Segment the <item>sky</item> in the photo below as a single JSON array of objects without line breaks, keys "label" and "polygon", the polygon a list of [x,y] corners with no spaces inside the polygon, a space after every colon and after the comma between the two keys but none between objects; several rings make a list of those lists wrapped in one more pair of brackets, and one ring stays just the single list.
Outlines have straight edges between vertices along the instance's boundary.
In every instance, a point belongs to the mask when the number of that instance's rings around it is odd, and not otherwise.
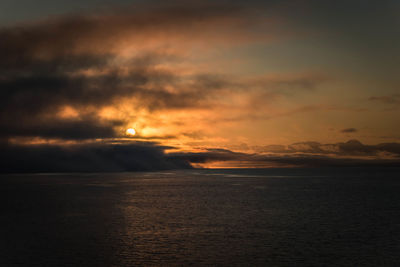
[{"label": "sky", "polygon": [[400,62],[400,5],[398,1],[161,1],[86,0],[78,1],[55,0],[51,1],[3,0],[0,4],[0,167],[1,172],[124,171],[170,169],[200,167],[208,168],[342,166],[398,166],[400,162],[400,99],[398,67]]}]

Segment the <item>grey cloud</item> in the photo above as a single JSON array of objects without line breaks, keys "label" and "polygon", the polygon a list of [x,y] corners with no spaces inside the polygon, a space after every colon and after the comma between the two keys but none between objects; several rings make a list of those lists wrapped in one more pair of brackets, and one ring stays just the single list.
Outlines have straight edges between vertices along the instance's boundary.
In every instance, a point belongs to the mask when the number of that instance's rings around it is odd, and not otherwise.
[{"label": "grey cloud", "polygon": [[[223,95],[230,92],[240,92],[249,85],[245,82],[235,81],[232,77],[204,74],[187,77],[181,77],[169,72],[154,70],[153,65],[163,56],[148,54],[145,58],[141,57],[128,63],[130,73],[121,73],[120,69],[112,64],[113,56],[100,56],[97,60],[87,55],[74,57],[35,62],[38,66],[16,68],[0,77],[0,129],[3,135],[12,135],[25,136],[29,134],[45,137],[53,136],[68,139],[78,139],[108,137],[116,135],[113,131],[115,125],[121,125],[124,121],[106,121],[95,116],[85,114],[87,109],[91,110],[118,103],[119,99],[127,97],[136,99],[135,105],[149,110],[207,108],[216,104],[216,94]],[[54,117],[58,110],[64,106],[70,106],[82,111],[83,119],[72,121]],[[87,68],[100,70],[110,68],[107,73],[87,76],[83,74],[71,74]],[[69,124],[71,131],[74,126],[78,129],[74,134],[69,130],[61,131]],[[85,124],[88,129],[84,134],[81,129]],[[175,91],[166,90],[167,86],[175,87]],[[273,81],[267,83],[272,87]],[[83,136],[77,136],[80,131]]]},{"label": "grey cloud", "polygon": [[[211,4],[177,5],[171,4],[137,10],[120,11],[115,13],[92,15],[68,16],[39,22],[31,26],[17,26],[0,29],[0,119],[0,131],[2,136],[33,136],[72,139],[98,138],[115,136],[114,127],[124,121],[107,121],[88,113],[87,109],[91,110],[114,104],[122,97],[134,97],[138,99],[137,105],[148,109],[189,108],[195,106],[205,105],[203,99],[209,96],[207,91],[218,89],[218,82],[203,75],[193,79],[193,90],[180,90],[173,92],[164,89],[169,85],[176,87],[191,87],[179,82],[180,78],[171,73],[154,70],[153,66],[164,60],[174,60],[171,56],[148,51],[121,65],[115,64],[116,56],[112,50],[112,45],[126,34],[137,34],[141,32],[183,28],[191,28],[195,24],[218,20],[228,17],[237,18],[241,9],[235,6]],[[64,106],[71,106],[78,109],[83,117],[75,120],[58,118],[55,114]],[[99,73],[90,76],[80,73],[87,70]],[[128,74],[121,70],[127,67],[131,70]]]},{"label": "grey cloud", "polygon": [[279,145],[259,146],[252,148],[259,153],[277,153],[286,154],[303,153],[307,153],[315,155],[326,155],[328,154],[338,156],[376,156],[380,153],[388,153],[394,155],[392,156],[400,157],[400,144],[396,143],[385,143],[374,145],[366,145],[357,140],[348,140],[350,141],[330,144],[322,144],[318,142],[302,142],[296,143],[286,146]]},{"label": "grey cloud", "polygon": [[46,119],[24,117],[20,117],[17,121],[10,119],[1,121],[1,128],[0,137],[6,138],[9,137],[40,137],[44,138],[69,139],[80,140],[98,138],[107,138],[118,137],[113,128],[122,125],[122,121],[114,120],[116,121],[102,120],[96,117],[92,117],[88,116],[88,117],[73,119]]},{"label": "grey cloud", "polygon": [[386,104],[400,104],[400,94],[392,94],[394,95],[380,96],[371,96],[369,99],[370,101],[379,102]]},{"label": "grey cloud", "polygon": [[351,133],[358,132],[358,130],[354,128],[347,128],[343,129],[339,132],[344,133]]},{"label": "grey cloud", "polygon": [[30,63],[33,59],[37,60],[45,58],[64,57],[78,53],[90,53],[94,51],[98,54],[111,49],[122,39],[131,36],[152,35],[161,33],[166,36],[178,33],[190,34],[195,29],[204,33],[206,29],[213,29],[228,19],[235,20],[252,18],[244,15],[246,11],[238,5],[207,2],[203,4],[158,3],[157,7],[150,5],[140,5],[139,9],[135,7],[105,12],[99,14],[73,15],[49,19],[29,25],[23,25],[0,29],[0,55],[3,60],[0,64],[2,68],[13,66],[22,66]]}]

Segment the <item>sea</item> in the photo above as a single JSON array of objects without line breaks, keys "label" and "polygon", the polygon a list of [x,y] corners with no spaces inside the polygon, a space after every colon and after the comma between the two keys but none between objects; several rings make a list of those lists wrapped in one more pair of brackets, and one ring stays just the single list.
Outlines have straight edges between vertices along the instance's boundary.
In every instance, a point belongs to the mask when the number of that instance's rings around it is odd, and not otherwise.
[{"label": "sea", "polygon": [[230,266],[400,266],[400,168],[316,168],[312,169],[202,169],[150,172],[110,173],[0,174],[0,266]]}]

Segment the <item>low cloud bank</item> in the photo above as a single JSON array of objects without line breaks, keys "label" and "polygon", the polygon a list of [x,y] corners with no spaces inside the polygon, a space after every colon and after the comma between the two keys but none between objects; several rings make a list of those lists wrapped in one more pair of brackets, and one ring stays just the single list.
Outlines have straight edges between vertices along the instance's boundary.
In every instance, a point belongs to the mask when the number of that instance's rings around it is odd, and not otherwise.
[{"label": "low cloud bank", "polygon": [[215,163],[222,163],[222,166],[231,167],[245,167],[249,168],[260,167],[388,167],[400,167],[400,144],[394,143],[371,145],[365,145],[355,140],[351,140],[345,143],[334,144],[335,150],[331,149],[329,153],[322,146],[327,146],[314,142],[297,143],[286,147],[273,146],[273,151],[266,152],[269,146],[265,148],[264,152],[252,153],[236,152],[225,149],[206,149],[201,152],[181,152],[167,153],[166,150],[172,148],[149,142],[112,143],[102,142],[86,144],[62,145],[18,145],[5,143],[1,145],[0,156],[0,173],[73,172],[114,172],[137,171],[151,171],[177,169],[190,169],[194,166],[213,167]]},{"label": "low cloud bank", "polygon": [[166,147],[155,145],[157,144],[136,142],[131,144],[92,144],[63,146],[57,145],[31,145],[27,146],[17,145],[2,145],[0,152],[0,172],[5,173],[21,173],[56,172],[113,172],[136,171],[146,171],[176,169],[186,169],[192,167],[186,160],[174,157],[168,156],[165,152]]}]

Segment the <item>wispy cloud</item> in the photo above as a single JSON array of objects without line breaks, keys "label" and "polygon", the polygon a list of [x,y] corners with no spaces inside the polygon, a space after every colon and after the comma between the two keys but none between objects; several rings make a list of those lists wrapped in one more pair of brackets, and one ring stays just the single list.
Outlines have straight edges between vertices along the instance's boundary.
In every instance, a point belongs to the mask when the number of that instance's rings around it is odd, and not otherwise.
[{"label": "wispy cloud", "polygon": [[386,104],[399,104],[400,102],[400,94],[392,94],[394,95],[378,96],[371,96],[369,99],[370,101],[379,102]]},{"label": "wispy cloud", "polygon": [[395,157],[400,157],[400,144],[396,143],[385,143],[374,145],[366,145],[357,140],[348,140],[350,141],[328,144],[322,144],[318,142],[300,142],[285,146],[281,145],[277,146],[278,145],[258,146],[252,148],[259,153],[276,153],[289,154],[300,153],[321,154],[328,154],[336,156],[378,156],[383,155]]},{"label": "wispy cloud", "polygon": [[339,132],[344,133],[354,133],[359,131],[355,128],[346,128],[344,129],[343,129]]}]

